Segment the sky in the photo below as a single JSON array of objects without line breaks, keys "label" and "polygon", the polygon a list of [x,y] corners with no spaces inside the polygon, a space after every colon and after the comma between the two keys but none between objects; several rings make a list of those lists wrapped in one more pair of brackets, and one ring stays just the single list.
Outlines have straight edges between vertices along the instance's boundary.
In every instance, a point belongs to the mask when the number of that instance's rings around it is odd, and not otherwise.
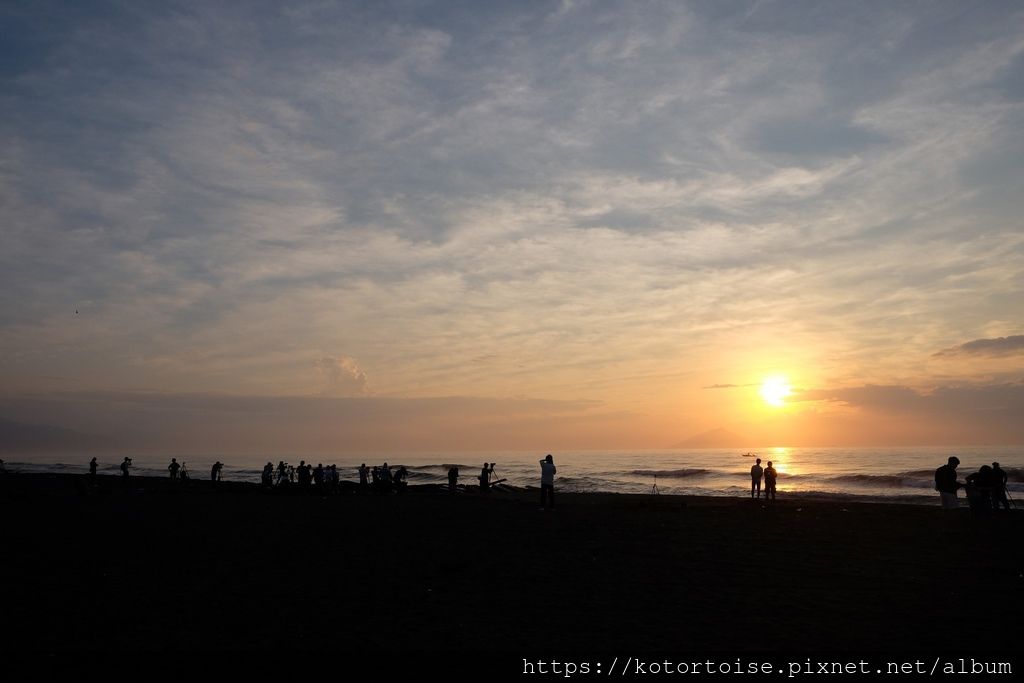
[{"label": "sky", "polygon": [[[0,15],[0,437],[25,449],[75,445],[211,452],[669,448],[679,446],[1024,444],[1024,6],[1017,2],[584,2],[4,2]],[[790,393],[771,402],[759,390],[770,377]]]}]

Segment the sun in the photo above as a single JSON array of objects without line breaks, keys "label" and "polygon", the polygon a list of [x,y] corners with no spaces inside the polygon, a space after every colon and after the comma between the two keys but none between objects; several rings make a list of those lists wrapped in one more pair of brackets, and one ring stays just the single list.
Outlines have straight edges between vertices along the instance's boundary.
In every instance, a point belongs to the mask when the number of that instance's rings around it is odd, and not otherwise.
[{"label": "sun", "polygon": [[760,393],[765,402],[775,407],[782,407],[785,403],[785,398],[789,396],[792,392],[790,385],[784,377],[770,377],[765,379],[760,389]]}]

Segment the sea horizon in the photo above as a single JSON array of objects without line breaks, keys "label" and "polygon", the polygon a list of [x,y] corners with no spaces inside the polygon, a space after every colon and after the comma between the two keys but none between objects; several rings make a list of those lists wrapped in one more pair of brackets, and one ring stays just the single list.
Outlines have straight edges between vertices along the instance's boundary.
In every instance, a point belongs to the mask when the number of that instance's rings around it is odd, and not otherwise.
[{"label": "sea horizon", "polygon": [[[775,447],[745,450],[725,448],[689,449],[628,449],[555,452],[557,490],[579,492],[716,496],[735,497],[749,495],[749,470],[756,457],[773,462],[779,473],[779,496],[799,494],[882,502],[932,503],[935,498],[933,472],[953,454],[962,461],[958,471],[961,479],[984,465],[999,462],[1008,475],[1008,491],[1024,496],[1024,448],[1013,446],[903,447]],[[123,457],[132,457],[132,473],[138,476],[166,476],[171,457],[187,464],[193,479],[207,479],[213,462],[223,461],[222,479],[256,483],[266,462],[297,465],[301,462],[338,466],[342,480],[358,481],[356,467],[365,462],[369,467],[387,462],[393,469],[404,465],[409,471],[409,484],[446,484],[449,467],[458,466],[461,483],[474,484],[484,461],[496,463],[495,477],[514,487],[536,487],[539,483],[538,460],[546,454],[539,451],[449,451],[345,454],[266,455],[254,454],[160,454],[123,452],[96,455],[101,475],[117,475]],[[7,472],[36,472],[87,473],[91,454],[12,454],[5,458]]]}]

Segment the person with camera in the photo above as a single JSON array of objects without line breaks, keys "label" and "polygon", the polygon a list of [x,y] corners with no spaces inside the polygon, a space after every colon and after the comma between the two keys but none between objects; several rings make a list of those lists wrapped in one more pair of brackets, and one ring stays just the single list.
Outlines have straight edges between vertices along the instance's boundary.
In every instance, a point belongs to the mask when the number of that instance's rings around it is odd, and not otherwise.
[{"label": "person with camera", "polygon": [[541,510],[554,509],[554,477],[557,471],[553,461],[553,456],[549,453],[545,458],[539,461],[541,469]]},{"label": "person with camera", "polygon": [[481,472],[479,476],[481,494],[488,494],[490,490],[490,476],[494,470],[495,463],[490,463],[484,462]]}]

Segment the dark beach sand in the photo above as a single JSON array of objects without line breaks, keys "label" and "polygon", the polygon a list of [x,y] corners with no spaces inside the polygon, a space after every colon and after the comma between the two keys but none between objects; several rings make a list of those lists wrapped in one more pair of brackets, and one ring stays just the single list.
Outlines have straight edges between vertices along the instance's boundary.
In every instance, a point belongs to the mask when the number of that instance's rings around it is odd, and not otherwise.
[{"label": "dark beach sand", "polygon": [[556,513],[539,512],[534,490],[450,497],[428,487],[399,495],[294,496],[267,494],[250,484],[193,482],[186,488],[159,479],[134,479],[127,493],[117,477],[99,477],[96,490],[88,490],[83,476],[10,474],[1,478],[5,646],[12,649],[195,650],[287,647],[466,651],[470,649],[592,651],[834,650],[847,652],[893,650],[1017,651],[1024,579],[1023,516],[1017,512],[974,520],[966,509],[947,513],[937,507],[786,499],[767,509],[748,500],[559,493]]}]

